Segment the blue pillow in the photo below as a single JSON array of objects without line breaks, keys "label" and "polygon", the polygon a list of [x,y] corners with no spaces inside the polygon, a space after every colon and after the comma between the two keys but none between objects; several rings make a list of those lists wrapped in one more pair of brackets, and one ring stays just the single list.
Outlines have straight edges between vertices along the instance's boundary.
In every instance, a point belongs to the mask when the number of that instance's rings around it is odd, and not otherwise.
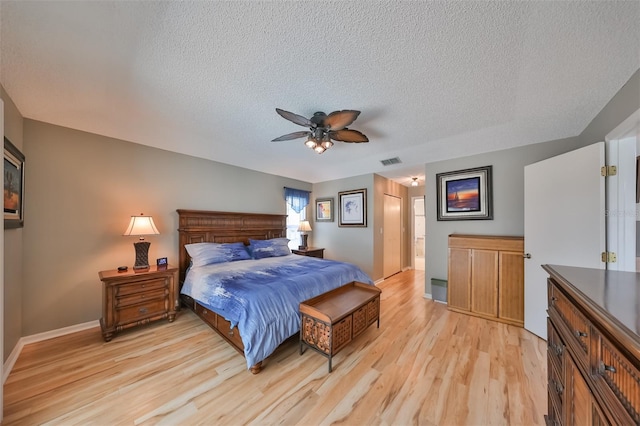
[{"label": "blue pillow", "polygon": [[268,240],[249,240],[250,244],[250,249],[254,259],[259,259],[263,258],[284,256],[291,253],[288,244],[290,240],[286,238],[276,238]]},{"label": "blue pillow", "polygon": [[226,243],[222,244],[214,243],[202,243],[186,244],[185,248],[190,256],[192,261],[192,266],[197,267],[212,264],[252,259],[243,242],[236,243]]}]

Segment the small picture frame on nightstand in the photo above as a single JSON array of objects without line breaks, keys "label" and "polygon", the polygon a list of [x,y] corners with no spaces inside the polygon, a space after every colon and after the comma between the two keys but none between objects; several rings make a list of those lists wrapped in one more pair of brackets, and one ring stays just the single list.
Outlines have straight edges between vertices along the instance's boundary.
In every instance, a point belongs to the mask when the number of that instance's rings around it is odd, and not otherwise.
[{"label": "small picture frame on nightstand", "polygon": [[157,266],[157,269],[166,269],[168,265],[167,257],[161,257],[163,258],[158,258],[156,262]]}]

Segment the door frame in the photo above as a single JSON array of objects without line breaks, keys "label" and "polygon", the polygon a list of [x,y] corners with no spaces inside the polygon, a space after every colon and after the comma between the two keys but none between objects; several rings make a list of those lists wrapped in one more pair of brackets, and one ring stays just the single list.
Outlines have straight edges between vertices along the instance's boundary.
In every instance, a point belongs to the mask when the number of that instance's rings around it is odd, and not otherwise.
[{"label": "door frame", "polygon": [[640,140],[640,108],[620,124],[605,137],[606,145],[606,164],[617,166],[617,174],[606,179],[606,223],[607,235],[606,239],[607,251],[616,253],[617,261],[607,264],[607,269],[623,271],[636,271],[636,222],[638,213],[635,196],[637,147]]}]

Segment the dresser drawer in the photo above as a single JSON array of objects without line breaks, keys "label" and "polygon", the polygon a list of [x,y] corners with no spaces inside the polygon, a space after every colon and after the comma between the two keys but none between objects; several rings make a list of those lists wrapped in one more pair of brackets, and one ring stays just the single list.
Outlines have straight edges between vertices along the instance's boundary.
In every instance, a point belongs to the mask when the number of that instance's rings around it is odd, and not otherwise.
[{"label": "dresser drawer", "polygon": [[554,364],[561,376],[564,377],[564,355],[566,348],[563,342],[555,328],[549,318],[547,318],[548,344],[548,359],[551,361],[549,362]]},{"label": "dresser drawer", "polygon": [[596,332],[593,338],[597,340],[596,353],[591,364],[595,372],[595,381],[607,396],[607,400],[611,401],[608,405],[620,405],[622,409],[611,411],[618,412],[622,411],[628,414],[630,418],[616,419],[616,423],[627,424],[640,424],[640,371],[631,364],[626,357],[622,355],[608,339]]},{"label": "dresser drawer", "polygon": [[128,324],[160,316],[166,316],[168,311],[167,302],[163,297],[158,299],[148,300],[140,303],[119,308],[116,308],[116,323],[119,328],[127,324]]},{"label": "dresser drawer", "polygon": [[591,324],[580,312],[577,308],[562,291],[558,289],[553,281],[549,279],[549,309],[555,311],[561,319],[563,323],[567,328],[567,339],[565,344],[575,346],[577,362],[586,370],[588,366],[590,342]]},{"label": "dresser drawer", "polygon": [[332,326],[332,355],[337,353],[341,349],[352,340],[352,315],[348,315],[347,317]]},{"label": "dresser drawer", "polygon": [[116,287],[115,292],[116,297],[123,296],[160,289],[167,287],[168,280],[164,278],[156,278],[154,279],[148,279],[134,282],[127,284],[121,284]]},{"label": "dresser drawer", "polygon": [[550,399],[552,399],[556,407],[561,414],[563,412],[563,408],[565,397],[565,385],[564,376],[557,368],[553,362],[552,363],[548,357],[548,394]]},{"label": "dresser drawer", "polygon": [[164,301],[166,295],[168,291],[164,288],[159,288],[149,291],[145,291],[145,292],[129,294],[130,295],[116,297],[115,302],[115,308],[118,309],[152,300],[158,299]]}]

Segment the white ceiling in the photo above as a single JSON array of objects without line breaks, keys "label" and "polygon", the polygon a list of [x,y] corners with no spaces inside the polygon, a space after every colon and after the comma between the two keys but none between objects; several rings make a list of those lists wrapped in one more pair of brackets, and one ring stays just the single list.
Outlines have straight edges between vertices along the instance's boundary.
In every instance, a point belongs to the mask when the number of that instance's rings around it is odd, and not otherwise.
[{"label": "white ceiling", "polygon": [[[317,182],[376,172],[408,184],[412,175],[424,178],[424,163],[578,135],[640,66],[640,1],[473,2],[467,1],[216,1],[178,2],[124,1],[44,2],[1,0],[1,82],[24,117],[301,180]],[[303,146],[304,139],[272,143],[271,138],[304,129],[276,115],[277,107],[309,117],[316,111],[358,109],[363,113],[350,128],[362,131],[371,139],[369,144],[338,144],[320,156]],[[380,160],[398,156],[403,163],[383,168]]]}]

